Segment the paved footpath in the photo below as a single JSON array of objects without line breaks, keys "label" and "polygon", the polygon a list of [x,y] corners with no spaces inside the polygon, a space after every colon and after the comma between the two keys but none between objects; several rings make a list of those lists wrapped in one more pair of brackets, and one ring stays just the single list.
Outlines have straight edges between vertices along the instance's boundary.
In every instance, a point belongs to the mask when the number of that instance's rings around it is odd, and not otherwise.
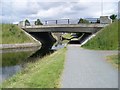
[{"label": "paved footpath", "polygon": [[69,45],[68,44],[68,49],[66,59],[65,65],[63,73],[61,80],[61,88],[118,88],[118,70],[111,65],[110,63],[106,62],[106,56],[116,54],[119,52],[115,51],[100,51],[88,50],[81,48],[79,47],[81,46]]}]

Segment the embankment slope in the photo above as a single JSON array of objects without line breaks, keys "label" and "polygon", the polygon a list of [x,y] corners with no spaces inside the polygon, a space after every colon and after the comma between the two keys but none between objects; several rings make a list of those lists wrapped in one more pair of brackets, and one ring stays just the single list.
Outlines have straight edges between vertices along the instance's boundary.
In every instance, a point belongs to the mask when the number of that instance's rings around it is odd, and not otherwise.
[{"label": "embankment slope", "polygon": [[84,45],[82,47],[90,49],[101,50],[117,50],[118,48],[118,26],[120,26],[120,21],[115,21],[115,22],[102,29],[95,37],[90,40]]},{"label": "embankment slope", "polygon": [[2,34],[0,34],[0,38],[2,38],[2,42],[0,42],[0,44],[11,44],[24,43],[35,43],[35,42],[32,38],[25,34],[26,33],[22,31],[17,25],[9,24],[2,24],[1,26],[0,24],[1,31],[2,29]]}]

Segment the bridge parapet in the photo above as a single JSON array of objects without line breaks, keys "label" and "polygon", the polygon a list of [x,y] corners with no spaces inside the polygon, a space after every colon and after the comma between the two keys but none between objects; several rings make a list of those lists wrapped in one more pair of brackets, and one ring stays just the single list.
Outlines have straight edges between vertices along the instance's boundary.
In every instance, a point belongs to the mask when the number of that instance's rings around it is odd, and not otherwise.
[{"label": "bridge parapet", "polygon": [[[78,23],[80,19],[60,19],[56,20],[48,20],[42,21],[43,25],[53,25],[54,27],[55,24],[60,25],[68,25],[66,24],[70,25],[68,24],[73,25],[78,24]],[[111,21],[107,16],[103,16],[99,18],[84,18],[85,21],[86,19],[89,23],[90,24],[97,24],[95,25],[100,24],[110,24],[111,22]],[[25,25],[25,21],[21,21],[21,23],[20,21],[18,25],[21,27],[24,26],[29,26],[29,25]],[[30,27],[31,26],[36,26],[35,23],[35,21],[30,21]],[[82,24],[84,25],[84,23],[79,23]]]},{"label": "bridge parapet", "polygon": [[[48,20],[42,21],[43,25],[48,25],[61,24],[78,24],[78,23],[80,19],[57,19],[55,20]],[[90,23],[97,23],[97,20],[99,20],[99,18],[84,18],[84,20],[86,20]],[[20,21],[18,25],[21,26],[25,26],[25,21]],[[28,21],[31,23],[29,24],[33,26],[34,24],[35,26],[35,21]],[[27,24],[27,26],[28,26],[28,25]]]}]

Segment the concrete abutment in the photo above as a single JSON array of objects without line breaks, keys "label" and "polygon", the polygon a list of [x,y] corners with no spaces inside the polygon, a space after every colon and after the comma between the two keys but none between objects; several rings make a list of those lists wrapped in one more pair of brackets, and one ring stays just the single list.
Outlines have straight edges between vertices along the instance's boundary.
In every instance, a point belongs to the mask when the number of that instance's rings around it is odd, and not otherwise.
[{"label": "concrete abutment", "polygon": [[42,43],[42,48],[51,49],[53,45],[56,41],[56,39],[52,36],[51,32],[29,32],[30,36],[31,35],[36,39]]}]

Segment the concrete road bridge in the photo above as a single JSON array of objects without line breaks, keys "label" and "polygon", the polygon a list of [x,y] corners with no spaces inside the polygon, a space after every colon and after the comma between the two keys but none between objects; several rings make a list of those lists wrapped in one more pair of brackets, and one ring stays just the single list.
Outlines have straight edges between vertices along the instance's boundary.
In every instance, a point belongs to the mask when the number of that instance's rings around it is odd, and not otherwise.
[{"label": "concrete road bridge", "polygon": [[[43,25],[32,25],[26,26],[24,25],[20,27],[35,38],[41,42],[43,47],[46,47],[50,49],[52,46],[56,41],[54,37],[53,37],[51,33],[65,33],[63,32],[68,33],[81,33],[82,37],[79,41],[83,41],[82,42],[91,35],[99,31],[104,27],[108,25],[110,23],[88,23],[72,24],[71,25],[70,20],[67,20],[68,23],[67,24],[61,23],[63,24],[59,24],[57,20],[54,21],[57,23],[53,24],[50,24],[46,23]],[[49,21],[44,21],[47,22]]]},{"label": "concrete road bridge", "polygon": [[109,24],[59,24],[61,25],[57,24],[55,25],[40,25],[26,26],[20,27],[23,29],[28,32],[66,32],[71,33],[74,32],[72,33],[79,32],[90,33],[94,33],[98,31],[102,28],[108,25]]}]

